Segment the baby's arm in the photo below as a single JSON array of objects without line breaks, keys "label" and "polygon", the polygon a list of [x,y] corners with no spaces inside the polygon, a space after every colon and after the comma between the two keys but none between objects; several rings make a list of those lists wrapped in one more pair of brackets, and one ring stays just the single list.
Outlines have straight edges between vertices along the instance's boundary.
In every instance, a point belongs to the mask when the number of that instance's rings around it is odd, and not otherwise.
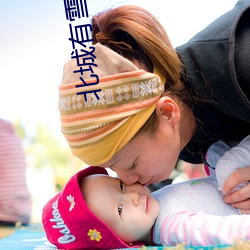
[{"label": "baby's arm", "polygon": [[208,214],[201,212],[179,211],[173,211],[166,216],[162,223],[161,230],[161,244],[169,246],[178,244],[183,243],[189,246],[204,246],[208,245],[231,244],[235,243],[236,240],[250,240],[250,215],[241,215],[217,216]]},{"label": "baby's arm", "polygon": [[[215,168],[217,181],[218,181],[218,189],[221,191],[226,180],[234,171],[240,168],[246,167],[250,165],[250,135],[249,135],[236,146],[232,148],[223,155],[218,161]],[[241,183],[241,184],[237,186],[237,188],[233,190],[233,191],[242,187],[246,185],[248,183]]]},{"label": "baby's arm", "polygon": [[225,154],[224,153],[230,150],[232,146],[228,146],[230,145],[221,140],[220,140],[215,143],[212,144],[209,148],[206,155],[206,164],[208,168],[208,174],[214,178],[216,178],[215,175],[215,169],[216,165],[221,157]]}]

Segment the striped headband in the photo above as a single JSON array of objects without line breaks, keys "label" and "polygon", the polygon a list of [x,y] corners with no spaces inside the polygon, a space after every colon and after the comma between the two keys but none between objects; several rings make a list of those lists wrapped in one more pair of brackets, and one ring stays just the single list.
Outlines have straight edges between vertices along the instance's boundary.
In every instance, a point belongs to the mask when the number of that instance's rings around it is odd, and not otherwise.
[{"label": "striped headband", "polygon": [[[92,74],[86,71],[79,70],[74,73],[79,67],[79,61],[71,59],[65,64],[62,83],[59,87],[59,107],[61,118],[61,129],[71,148],[73,154],[79,158],[85,163],[91,165],[100,165],[111,159],[115,153],[128,143],[145,123],[154,111],[157,101],[164,91],[164,86],[165,80],[160,78],[158,74],[150,73],[139,69],[131,62],[110,49],[98,43],[85,50],[84,55],[88,55],[87,51],[92,51],[95,57],[93,62],[96,66],[92,68]],[[98,84],[92,83],[98,79]],[[84,78],[84,85],[82,80]]]}]

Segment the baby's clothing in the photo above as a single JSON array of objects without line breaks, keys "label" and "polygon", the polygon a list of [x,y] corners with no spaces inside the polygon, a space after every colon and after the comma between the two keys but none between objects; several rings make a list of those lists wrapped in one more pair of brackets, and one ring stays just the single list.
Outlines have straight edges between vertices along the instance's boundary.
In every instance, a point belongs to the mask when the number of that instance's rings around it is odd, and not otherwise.
[{"label": "baby's clothing", "polygon": [[[230,174],[238,168],[250,165],[250,136],[247,136],[240,144],[228,151],[230,148],[226,143],[219,141],[209,148],[207,155],[207,160],[210,166],[213,167],[216,165],[216,171],[211,168],[209,177],[190,180],[186,182],[167,186],[152,193],[153,197],[157,199],[160,205],[160,213],[153,228],[153,240],[156,245],[174,245],[181,243],[193,246],[215,245],[222,244],[232,244],[237,238],[244,239],[250,239],[250,215],[240,215],[239,211],[223,201],[224,194],[217,189],[221,189],[225,181]],[[216,179],[216,174],[219,177]]]}]

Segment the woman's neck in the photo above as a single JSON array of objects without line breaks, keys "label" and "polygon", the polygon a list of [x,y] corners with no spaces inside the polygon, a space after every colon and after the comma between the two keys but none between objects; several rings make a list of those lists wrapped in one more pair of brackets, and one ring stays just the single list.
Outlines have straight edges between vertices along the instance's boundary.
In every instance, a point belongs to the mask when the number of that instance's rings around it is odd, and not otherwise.
[{"label": "woman's neck", "polygon": [[180,132],[181,144],[182,148],[184,148],[192,138],[194,135],[196,131],[196,126],[197,128],[196,122],[192,109],[186,106],[182,105],[181,105],[180,109],[181,115]]}]

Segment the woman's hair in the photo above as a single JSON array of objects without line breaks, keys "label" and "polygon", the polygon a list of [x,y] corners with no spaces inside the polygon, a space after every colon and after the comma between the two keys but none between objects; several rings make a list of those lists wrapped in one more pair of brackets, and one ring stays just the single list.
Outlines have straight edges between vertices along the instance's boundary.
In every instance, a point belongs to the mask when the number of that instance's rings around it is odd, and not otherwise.
[{"label": "woman's hair", "polygon": [[[131,61],[140,65],[147,71],[152,72],[155,68],[166,78],[165,89],[165,93],[176,96],[178,100],[188,105],[190,104],[190,95],[181,81],[181,72],[182,64],[175,50],[172,45],[164,28],[152,14],[146,10],[140,7],[127,5],[128,6],[122,6],[102,12],[92,17],[92,33],[93,43],[100,43],[110,48]],[[151,134],[158,129],[158,121],[156,113],[155,111],[138,133],[146,133]]]}]

